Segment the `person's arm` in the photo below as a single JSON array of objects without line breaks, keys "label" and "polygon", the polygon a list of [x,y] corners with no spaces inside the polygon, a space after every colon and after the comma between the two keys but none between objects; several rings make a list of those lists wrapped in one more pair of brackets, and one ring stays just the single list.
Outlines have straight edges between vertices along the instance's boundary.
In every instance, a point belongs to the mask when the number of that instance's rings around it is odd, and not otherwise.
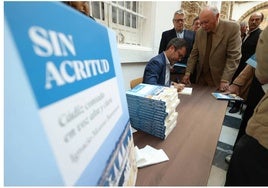
[{"label": "person's arm", "polygon": [[252,66],[248,65],[246,65],[246,66],[235,79],[233,82],[233,84],[237,85],[238,86],[244,86],[254,75],[254,70],[255,70]]},{"label": "person's arm", "polygon": [[229,87],[228,89],[228,93],[232,93],[238,95],[240,95],[240,89],[243,87],[253,78],[255,70],[252,66],[248,65],[247,65],[236,78],[233,82]]},{"label": "person's arm", "polygon": [[267,73],[268,65],[267,61],[268,57],[268,28],[266,25],[266,27],[262,32],[259,37],[258,43],[256,49],[256,58],[257,62],[256,75],[258,79],[261,84],[268,83],[268,78]]},{"label": "person's arm", "polygon": [[224,83],[229,83],[231,80],[240,62],[241,54],[241,47],[242,43],[240,35],[240,29],[238,24],[234,24],[233,22],[232,28],[234,29],[230,30],[229,38],[226,51],[226,57],[227,57],[225,66],[221,80]]},{"label": "person's arm", "polygon": [[184,89],[185,85],[183,84],[178,83],[174,82],[171,82],[171,86],[172,86],[177,89],[178,92],[182,91]]},{"label": "person's arm", "polygon": [[186,84],[187,85],[191,84],[190,80],[190,76],[193,72],[199,57],[198,43],[197,37],[195,37],[194,44],[187,62],[187,65],[184,77],[182,79],[182,83]]},{"label": "person's arm", "polygon": [[147,65],[145,69],[143,79],[143,83],[156,85],[160,84],[158,82],[161,75],[162,71],[165,71],[165,67],[162,66],[159,62],[155,60],[151,60]]},{"label": "person's arm", "polygon": [[241,56],[241,47],[242,43],[240,35],[240,28],[238,24],[236,23],[232,23],[232,27],[229,27],[229,39],[227,44],[226,55],[227,57],[224,70],[222,75],[220,84],[219,89],[220,91],[224,91],[228,90],[231,80],[239,64]]}]

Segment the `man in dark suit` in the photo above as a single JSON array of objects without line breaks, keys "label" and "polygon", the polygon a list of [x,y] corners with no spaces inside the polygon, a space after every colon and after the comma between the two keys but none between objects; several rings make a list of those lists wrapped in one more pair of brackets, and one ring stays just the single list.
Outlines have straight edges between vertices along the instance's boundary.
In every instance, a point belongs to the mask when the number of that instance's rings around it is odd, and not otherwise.
[{"label": "man in dark suit", "polygon": [[[186,66],[188,58],[193,46],[195,34],[195,32],[190,30],[184,29],[185,14],[183,10],[179,10],[174,13],[173,22],[174,28],[170,30],[164,31],[161,38],[159,50],[159,54],[165,50],[169,41],[175,37],[184,39],[187,43],[187,53],[185,57],[185,58],[176,63],[180,63],[185,65]],[[177,73],[184,73],[185,69],[186,68],[180,68],[176,66],[174,68]]]},{"label": "man in dark suit", "polygon": [[169,41],[169,42],[167,46],[167,49],[151,59],[146,66],[144,71],[143,82],[144,83],[156,85],[170,86],[171,82],[170,81],[170,68],[178,61],[185,57],[187,51],[186,48],[187,44],[185,40],[183,39],[178,38],[174,38]]},{"label": "man in dark suit", "polygon": [[241,51],[242,53],[242,55],[239,66],[236,71],[233,77],[233,81],[236,78],[245,67],[246,66],[246,62],[255,52],[259,36],[262,30],[259,27],[264,18],[264,16],[262,13],[258,12],[256,12],[251,15],[248,21],[248,24],[249,30],[245,37],[243,38]]},{"label": "man in dark suit", "polygon": [[[256,12],[251,15],[248,21],[249,30],[242,42],[241,53],[242,51],[242,56],[238,67],[232,79],[232,83],[234,80],[246,66],[246,61],[255,53],[256,47],[259,37],[260,34],[262,30],[259,27],[264,18],[264,15],[261,13],[260,12]],[[235,113],[239,111],[240,107],[242,104],[242,102],[235,102],[233,106],[229,111],[229,113]]]}]

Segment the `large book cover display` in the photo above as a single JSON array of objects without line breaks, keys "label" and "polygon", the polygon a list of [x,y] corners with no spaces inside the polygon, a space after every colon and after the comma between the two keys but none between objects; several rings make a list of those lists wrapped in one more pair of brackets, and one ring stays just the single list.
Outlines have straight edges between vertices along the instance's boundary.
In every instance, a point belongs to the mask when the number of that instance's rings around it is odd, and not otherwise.
[{"label": "large book cover display", "polygon": [[84,15],[60,2],[4,2],[4,9],[4,101],[4,186],[50,186],[73,185],[82,186],[86,185],[117,186],[135,185],[137,171],[134,150],[133,138],[130,127],[128,109],[114,32],[92,20]]},{"label": "large book cover display", "polygon": [[134,129],[140,130],[157,137],[161,139],[166,139],[167,137],[177,124],[178,112],[176,112],[176,108],[180,102],[178,95],[177,89],[161,86],[141,83],[132,89],[126,92],[131,125]]}]

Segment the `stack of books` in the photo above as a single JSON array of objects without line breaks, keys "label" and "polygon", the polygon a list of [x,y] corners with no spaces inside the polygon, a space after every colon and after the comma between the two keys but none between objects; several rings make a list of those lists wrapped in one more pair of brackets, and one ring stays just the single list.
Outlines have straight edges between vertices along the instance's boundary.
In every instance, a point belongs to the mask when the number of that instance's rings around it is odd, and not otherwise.
[{"label": "stack of books", "polygon": [[130,117],[130,122],[132,127],[138,130],[140,130],[152,135],[160,138],[165,139],[174,128],[177,124],[178,112],[176,112],[176,108],[180,101],[178,97],[177,89],[161,86],[146,84],[142,83],[131,89],[126,92],[128,106]]}]

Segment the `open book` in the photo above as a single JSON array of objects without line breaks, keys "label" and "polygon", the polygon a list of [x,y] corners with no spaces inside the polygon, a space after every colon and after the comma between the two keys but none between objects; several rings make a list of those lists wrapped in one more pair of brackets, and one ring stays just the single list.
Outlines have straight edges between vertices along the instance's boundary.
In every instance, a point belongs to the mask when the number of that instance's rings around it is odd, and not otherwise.
[{"label": "open book", "polygon": [[190,95],[192,94],[192,90],[193,88],[188,87],[184,87],[185,88],[181,91],[177,93],[179,94]]},{"label": "open book", "polygon": [[135,145],[135,150],[137,166],[139,168],[151,165],[160,163],[166,161],[170,160],[169,159],[165,152],[161,149],[156,149],[148,145],[144,146],[146,147],[140,149],[136,146]]},{"label": "open book", "polygon": [[244,99],[234,94],[226,94],[217,92],[213,92],[212,95],[218,100],[231,100],[240,101],[244,101]]}]

